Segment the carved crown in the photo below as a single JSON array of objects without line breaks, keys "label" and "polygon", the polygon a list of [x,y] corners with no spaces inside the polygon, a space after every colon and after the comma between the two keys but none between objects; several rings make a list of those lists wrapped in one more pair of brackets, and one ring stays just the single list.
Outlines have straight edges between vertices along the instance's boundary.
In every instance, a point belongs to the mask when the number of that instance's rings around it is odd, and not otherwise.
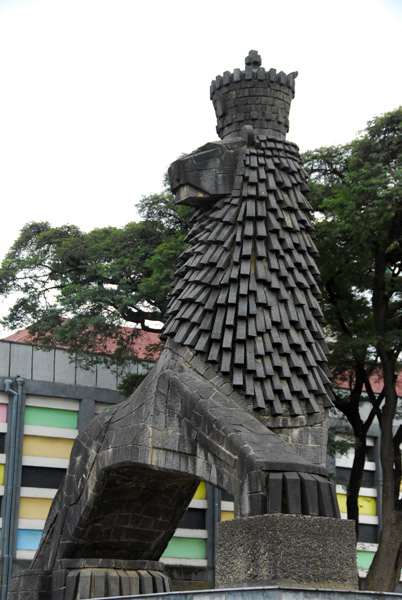
[{"label": "carved crown", "polygon": [[261,58],[256,50],[251,50],[245,60],[245,70],[235,69],[233,73],[227,71],[221,76],[217,76],[211,84],[210,93],[217,117],[217,133],[221,139],[237,137],[244,125],[252,125],[256,134],[284,141],[289,128],[289,113],[291,100],[294,96],[296,71],[287,75],[283,72],[276,73],[276,69],[265,70],[261,65]]}]

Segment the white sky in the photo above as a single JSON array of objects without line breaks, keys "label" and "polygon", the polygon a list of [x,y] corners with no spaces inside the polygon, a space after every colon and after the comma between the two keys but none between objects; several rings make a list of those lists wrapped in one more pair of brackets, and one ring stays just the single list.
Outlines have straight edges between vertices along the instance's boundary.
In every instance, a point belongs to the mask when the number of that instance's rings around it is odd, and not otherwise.
[{"label": "white sky", "polygon": [[259,50],[264,67],[290,72],[297,70],[296,97],[291,107],[289,140],[297,143],[302,151],[325,145],[344,143],[354,138],[370,118],[402,105],[402,0],[201,0],[0,0],[0,191],[1,207],[0,260],[14,241],[24,223],[48,220],[54,225],[73,223],[85,230],[108,225],[121,226],[137,217],[134,204],[144,195],[161,190],[163,174],[170,163],[180,155],[216,138],[214,109],[209,99],[209,82],[224,71],[244,67],[244,59],[250,49]]}]

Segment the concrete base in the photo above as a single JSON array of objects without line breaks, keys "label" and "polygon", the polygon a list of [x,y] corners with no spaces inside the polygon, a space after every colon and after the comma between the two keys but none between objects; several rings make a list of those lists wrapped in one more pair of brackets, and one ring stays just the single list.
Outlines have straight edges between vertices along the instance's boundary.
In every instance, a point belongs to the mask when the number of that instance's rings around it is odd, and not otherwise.
[{"label": "concrete base", "polygon": [[171,581],[165,572],[164,566],[160,561],[105,559],[83,559],[63,559],[57,562],[53,572],[41,570],[35,571],[31,569],[19,573],[13,577],[8,595],[8,600],[55,600],[70,600],[111,597],[148,594],[159,594],[172,591]]},{"label": "concrete base", "polygon": [[165,600],[402,600],[402,595],[397,593],[352,591],[346,590],[318,589],[301,589],[271,586],[273,587],[264,587],[233,589],[227,589],[199,591],[194,591],[167,593],[162,596],[126,596],[123,600],[128,600],[136,598],[140,600],[162,598]]},{"label": "concrete base", "polygon": [[281,586],[303,588],[341,589],[348,590],[358,589],[358,574],[356,562],[356,545],[354,525],[353,521],[344,521],[339,519],[298,515],[268,514],[252,517],[245,517],[219,523],[217,529],[216,576],[215,582],[216,588],[227,588],[259,586]]}]

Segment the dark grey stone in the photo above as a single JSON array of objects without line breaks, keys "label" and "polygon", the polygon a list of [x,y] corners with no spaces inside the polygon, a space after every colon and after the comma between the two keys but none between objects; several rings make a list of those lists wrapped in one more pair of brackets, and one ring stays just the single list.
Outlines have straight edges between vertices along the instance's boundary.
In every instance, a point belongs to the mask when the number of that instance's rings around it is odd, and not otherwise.
[{"label": "dark grey stone", "polygon": [[[217,77],[210,87],[221,140],[210,143],[173,163],[169,171],[172,189],[178,202],[194,206],[193,226],[176,272],[163,331],[166,344],[160,358],[130,399],[99,415],[75,440],[67,475],[53,503],[31,571],[14,580],[10,600],[18,600],[19,590],[32,591],[34,600],[46,589],[50,600],[74,600],[79,586],[87,589],[89,572],[96,596],[115,595],[130,587],[132,593],[151,593],[167,587],[164,575],[153,575],[152,562],[161,556],[192,498],[199,478],[234,495],[237,518],[265,512],[317,515],[311,522],[315,533],[326,537],[331,550],[343,526],[322,517],[339,517],[333,485],[328,481],[324,463],[327,409],[331,404],[320,312],[318,279],[304,174],[296,145],[285,141],[295,76],[263,69],[257,52],[251,51],[245,69]],[[244,531],[251,521],[239,518],[239,545],[244,560],[235,575],[244,581],[250,579],[247,562],[256,530]],[[282,521],[267,521],[289,540],[291,532],[305,531],[303,517],[294,523],[287,514]],[[255,580],[265,580],[265,562],[255,561]],[[271,538],[271,547],[256,546],[279,557],[277,537]],[[284,574],[293,553],[283,554]],[[133,566],[132,559],[145,560],[149,566]],[[308,581],[315,581],[315,567],[305,575]],[[129,575],[130,585],[119,576],[122,569]],[[38,571],[41,575],[32,579],[29,574]]]},{"label": "dark grey stone", "polygon": [[358,575],[355,560],[355,539],[353,522],[309,516],[269,514],[226,521],[218,524],[216,578],[216,587],[221,588],[265,586],[279,585],[304,588],[347,589],[358,589]]}]

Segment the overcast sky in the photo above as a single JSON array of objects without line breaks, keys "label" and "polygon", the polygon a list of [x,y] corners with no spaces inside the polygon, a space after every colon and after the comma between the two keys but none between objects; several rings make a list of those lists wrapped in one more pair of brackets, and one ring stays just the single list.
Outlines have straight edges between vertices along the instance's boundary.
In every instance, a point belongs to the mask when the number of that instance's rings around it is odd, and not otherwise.
[{"label": "overcast sky", "polygon": [[144,195],[161,190],[164,170],[183,152],[189,152],[216,137],[214,110],[209,98],[210,80],[227,70],[244,67],[244,59],[250,49],[259,50],[264,67],[290,72],[297,70],[296,95],[291,108],[289,140],[297,143],[302,151],[325,145],[344,143],[354,138],[370,118],[402,105],[402,0],[201,0],[0,0],[0,190],[1,208],[0,259],[4,256],[25,222],[49,220],[54,226],[72,222],[85,230],[108,225],[121,226],[137,217],[134,204]]}]

